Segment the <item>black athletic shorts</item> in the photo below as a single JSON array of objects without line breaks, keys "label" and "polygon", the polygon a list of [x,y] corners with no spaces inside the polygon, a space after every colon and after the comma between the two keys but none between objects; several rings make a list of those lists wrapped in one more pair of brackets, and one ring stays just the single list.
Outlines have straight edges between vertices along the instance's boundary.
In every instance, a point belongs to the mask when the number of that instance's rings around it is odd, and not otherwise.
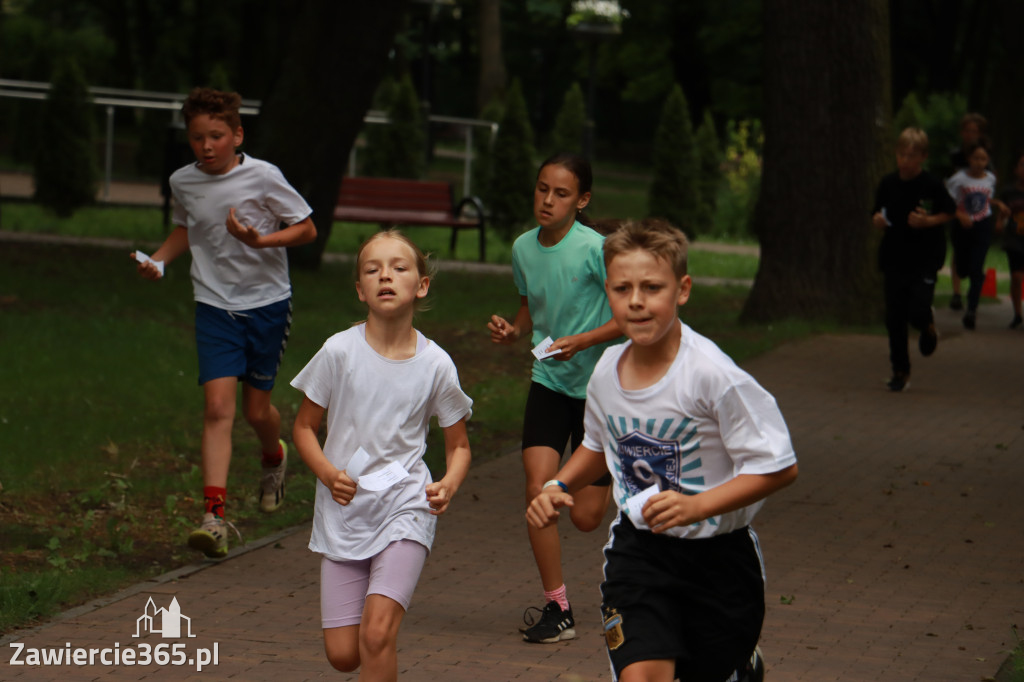
[{"label": "black athletic shorts", "polygon": [[1008,260],[1009,268],[1011,272],[1020,272],[1024,271],[1024,252],[1008,250],[1006,252]]},{"label": "black athletic shorts", "polygon": [[762,560],[755,533],[748,527],[710,538],[681,539],[636,529],[623,513],[612,530],[612,540],[605,549],[605,579],[601,586],[604,629],[609,656],[617,679],[626,666],[644,660],[676,660],[675,676],[688,682],[721,682],[748,660],[757,643],[765,614]]},{"label": "black athletic shorts", "polygon": [[[573,452],[582,443],[584,431],[585,400],[567,396],[536,382],[531,382],[525,410],[522,437],[522,448],[541,446],[552,448],[561,456],[568,442]],[[611,475],[607,473],[592,484],[608,487],[611,483]]]}]

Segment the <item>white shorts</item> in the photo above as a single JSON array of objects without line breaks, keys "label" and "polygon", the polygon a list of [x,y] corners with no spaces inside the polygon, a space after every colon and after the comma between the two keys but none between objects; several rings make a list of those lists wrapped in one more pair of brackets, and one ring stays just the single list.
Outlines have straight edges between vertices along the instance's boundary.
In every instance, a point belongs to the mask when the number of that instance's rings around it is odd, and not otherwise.
[{"label": "white shorts", "polygon": [[428,553],[427,548],[413,540],[400,540],[391,543],[377,555],[363,560],[339,561],[323,558],[321,566],[321,607],[322,625],[324,629],[357,625],[361,622],[366,596],[370,594],[379,594],[394,600],[407,610]]}]

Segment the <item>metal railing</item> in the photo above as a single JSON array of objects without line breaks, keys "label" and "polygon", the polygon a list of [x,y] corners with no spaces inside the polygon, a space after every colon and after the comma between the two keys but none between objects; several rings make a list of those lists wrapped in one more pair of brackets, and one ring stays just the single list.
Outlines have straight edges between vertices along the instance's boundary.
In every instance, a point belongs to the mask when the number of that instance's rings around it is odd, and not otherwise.
[{"label": "metal railing", "polygon": [[[112,178],[113,145],[115,109],[120,108],[159,110],[169,111],[172,115],[171,125],[181,125],[181,108],[187,94],[119,89],[102,87],[89,87],[88,91],[93,104],[105,107],[106,118],[105,141],[103,198],[108,200]],[[482,127],[491,129],[491,142],[498,129],[498,124],[491,121],[436,115],[431,115],[428,120],[432,124],[461,126],[464,130],[465,147],[462,153],[454,152],[452,156],[463,159],[463,196],[470,196],[472,187],[472,167],[474,159],[473,130]],[[0,79],[0,97],[34,100],[45,100],[51,87],[51,83],[6,79]],[[243,99],[240,113],[244,115],[258,115],[261,105],[261,101]],[[384,112],[369,111],[363,119],[365,124],[388,124],[389,120]],[[350,174],[354,176],[356,156],[356,149],[354,144],[349,159]]]}]

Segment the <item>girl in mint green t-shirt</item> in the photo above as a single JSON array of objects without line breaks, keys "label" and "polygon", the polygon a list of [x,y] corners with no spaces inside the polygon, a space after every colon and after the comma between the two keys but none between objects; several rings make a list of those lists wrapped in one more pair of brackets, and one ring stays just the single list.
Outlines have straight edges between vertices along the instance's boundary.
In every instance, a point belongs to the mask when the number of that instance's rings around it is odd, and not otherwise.
[{"label": "girl in mint green t-shirt", "polygon": [[[592,175],[589,162],[578,154],[560,153],[546,160],[540,167],[534,191],[534,214],[539,226],[518,237],[513,246],[513,272],[521,303],[512,323],[495,314],[488,324],[493,343],[512,344],[522,337],[530,337],[533,348],[550,336],[549,352],[557,350],[555,355],[534,361],[531,386],[525,410],[522,447],[526,482],[525,500],[527,504],[545,487],[552,484],[567,444],[574,450],[582,441],[584,405],[587,381],[607,344],[622,335],[612,318],[604,290],[605,272],[602,249],[604,237],[579,220],[591,197]],[[526,526],[542,582],[545,607],[528,609],[521,629],[525,641],[550,643],[575,637],[574,622],[562,575],[560,542],[556,525],[540,529]],[[605,477],[576,496],[570,517],[578,528],[589,531],[599,526],[609,501],[610,477]],[[539,619],[534,618],[530,609],[541,611]]]}]

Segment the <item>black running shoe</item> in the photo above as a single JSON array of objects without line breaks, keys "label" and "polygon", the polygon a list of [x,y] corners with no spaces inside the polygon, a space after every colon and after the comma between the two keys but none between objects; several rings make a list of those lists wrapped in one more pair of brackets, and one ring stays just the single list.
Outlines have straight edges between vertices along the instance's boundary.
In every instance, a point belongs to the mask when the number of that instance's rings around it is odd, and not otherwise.
[{"label": "black running shoe", "polygon": [[919,338],[919,349],[922,355],[926,357],[932,355],[936,350],[938,339],[934,323],[934,321],[921,331]]},{"label": "black running shoe", "polygon": [[949,306],[951,310],[958,311],[963,309],[963,305],[961,295],[954,293],[951,297],[950,301]]},{"label": "black running shoe", "polygon": [[764,672],[765,674],[763,658],[759,647],[755,647],[755,649],[746,665],[734,673],[733,679],[737,682],[764,682]]},{"label": "black running shoe", "polygon": [[899,392],[905,389],[909,384],[909,373],[895,372],[890,380],[886,384],[888,389],[893,392]]},{"label": "black running shoe", "polygon": [[539,621],[523,630],[523,639],[528,642],[537,643],[555,643],[559,641],[571,639],[576,636],[571,608],[563,611],[555,600],[547,603],[542,612]]},{"label": "black running shoe", "polygon": [[974,330],[976,327],[976,312],[968,310],[965,314],[962,319],[962,323],[965,329],[970,330]]},{"label": "black running shoe", "polygon": [[1009,327],[1011,330],[1020,328],[1024,323],[1024,319],[1019,315],[1015,315],[1010,324]]}]

